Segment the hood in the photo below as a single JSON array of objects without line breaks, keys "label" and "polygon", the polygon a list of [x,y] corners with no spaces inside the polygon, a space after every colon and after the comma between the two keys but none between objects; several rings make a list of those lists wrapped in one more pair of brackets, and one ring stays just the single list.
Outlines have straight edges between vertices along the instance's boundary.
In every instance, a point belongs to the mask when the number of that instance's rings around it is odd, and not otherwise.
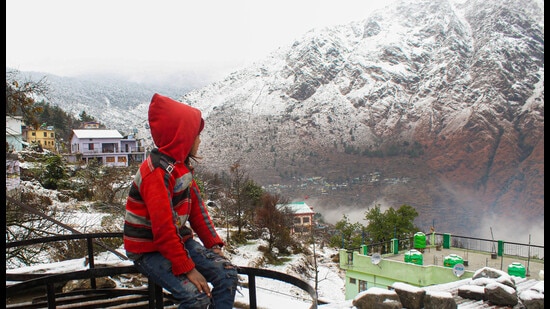
[{"label": "hood", "polygon": [[148,112],[148,118],[151,134],[154,142],[159,151],[166,154],[176,160],[183,162],[186,158],[194,143],[196,136],[198,136],[202,130],[204,125],[204,121],[200,110],[162,95],[155,93],[152,97]]}]

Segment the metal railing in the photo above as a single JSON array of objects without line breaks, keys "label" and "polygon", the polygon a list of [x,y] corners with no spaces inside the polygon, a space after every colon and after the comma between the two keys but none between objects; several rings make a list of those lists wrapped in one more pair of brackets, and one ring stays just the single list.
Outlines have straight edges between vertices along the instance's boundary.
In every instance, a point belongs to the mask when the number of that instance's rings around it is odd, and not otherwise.
[{"label": "metal railing", "polygon": [[[443,244],[445,236],[450,237],[450,247],[459,248],[482,252],[495,253],[499,256],[505,255],[510,256],[514,256],[522,258],[529,258],[544,259],[544,246],[530,244],[511,242],[500,240],[495,240],[464,236],[452,235],[440,233],[435,233],[435,245]],[[430,234],[426,234],[426,243],[432,245],[430,242]]]},{"label": "metal railing", "polygon": [[[11,298],[27,291],[45,287],[46,295],[35,300],[31,303],[10,304],[7,308],[42,308],[46,306],[53,309],[62,304],[78,304],[79,309],[89,308],[83,303],[89,304],[91,308],[97,308],[98,304],[106,299],[110,299],[110,305],[118,304],[116,299],[111,299],[116,296],[140,296],[134,302],[146,300],[147,305],[136,306],[135,308],[163,308],[167,305],[176,305],[176,300],[169,294],[164,292],[161,287],[149,281],[147,288],[135,289],[123,288],[97,289],[96,278],[125,274],[140,273],[134,266],[118,266],[96,267],[94,260],[94,244],[114,253],[123,259],[128,259],[124,255],[110,248],[98,239],[104,238],[123,237],[121,232],[105,233],[71,234],[17,241],[6,243],[7,254],[10,249],[57,241],[86,240],[88,256],[88,269],[84,270],[60,273],[22,274],[10,273],[6,270],[6,301]],[[318,302],[316,290],[305,281],[287,274],[265,269],[246,267],[239,267],[237,273],[248,276],[249,308],[257,309],[256,278],[261,277],[281,281],[295,286],[307,292],[311,298],[312,304],[311,308],[317,308]],[[91,289],[84,291],[78,291],[63,293],[56,292],[56,285],[77,279],[89,279]],[[7,284],[8,281],[17,282],[10,285]],[[102,306],[107,306],[104,302]]]},{"label": "metal railing", "polygon": [[[426,246],[445,246],[445,239],[449,239],[448,247],[465,249],[480,252],[493,253],[499,256],[504,255],[527,259],[531,258],[540,260],[544,260],[544,246],[520,243],[463,236],[452,235],[443,233],[434,233],[433,238],[431,234],[426,234]],[[362,252],[361,247],[351,248],[347,248],[348,251],[356,251],[364,254],[371,255],[374,253],[386,254],[392,252],[393,244],[393,240],[367,244],[367,252]],[[411,249],[414,247],[414,235],[397,240],[399,251]]]}]

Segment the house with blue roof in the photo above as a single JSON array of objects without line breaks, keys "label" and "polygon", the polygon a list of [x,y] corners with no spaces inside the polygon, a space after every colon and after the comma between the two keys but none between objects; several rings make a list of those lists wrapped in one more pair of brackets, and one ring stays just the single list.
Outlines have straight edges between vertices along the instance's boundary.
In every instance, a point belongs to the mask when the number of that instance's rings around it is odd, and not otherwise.
[{"label": "house with blue roof", "polygon": [[292,212],[293,220],[293,226],[290,233],[307,233],[311,232],[313,225],[313,218],[314,214],[313,207],[309,206],[304,202],[293,202],[286,204],[278,204],[276,209],[281,209],[284,207],[288,208]]}]

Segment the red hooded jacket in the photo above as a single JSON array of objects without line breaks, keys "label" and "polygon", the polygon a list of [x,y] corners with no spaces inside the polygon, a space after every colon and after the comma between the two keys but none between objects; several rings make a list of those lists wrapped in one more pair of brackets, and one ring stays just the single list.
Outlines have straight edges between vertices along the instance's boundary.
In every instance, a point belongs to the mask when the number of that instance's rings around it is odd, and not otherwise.
[{"label": "red hooded jacket", "polygon": [[[193,230],[207,249],[215,245],[223,245],[223,241],[218,234],[200,195],[199,189],[193,178],[192,170],[184,163],[194,143],[195,139],[200,133],[204,125],[200,110],[155,93],[149,107],[148,117],[152,138],[158,149],[154,149],[142,164],[136,174],[127,200],[124,227],[124,247],[129,258],[135,259],[144,253],[158,251],[172,263],[172,272],[176,275],[187,273],[195,267],[184,246],[184,242],[193,236]],[[190,227],[185,224],[189,221]],[[167,170],[166,165],[171,166]]]}]

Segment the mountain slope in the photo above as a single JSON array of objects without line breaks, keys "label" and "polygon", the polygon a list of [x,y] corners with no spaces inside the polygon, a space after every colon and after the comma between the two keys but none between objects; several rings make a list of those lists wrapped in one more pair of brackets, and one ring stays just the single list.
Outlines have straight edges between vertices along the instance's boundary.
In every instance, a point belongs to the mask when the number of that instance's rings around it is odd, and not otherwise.
[{"label": "mountain slope", "polygon": [[109,127],[118,130],[123,134],[133,133],[134,128],[142,131],[144,135],[148,134],[143,128],[143,123],[146,119],[148,105],[152,96],[156,91],[174,97],[189,91],[192,87],[182,87],[176,88],[169,86],[161,86],[153,84],[146,84],[128,81],[115,76],[94,75],[75,77],[63,77],[41,72],[20,72],[11,68],[6,68],[6,72],[17,72],[20,78],[37,81],[44,78],[49,91],[46,98],[38,97],[37,101],[44,100],[58,106],[76,118],[84,111]]},{"label": "mountain slope", "polygon": [[[329,29],[314,29],[291,46],[277,50],[264,61],[229,76],[224,80],[187,94],[180,99],[204,110],[207,120],[203,141],[204,164],[213,169],[226,170],[231,163],[239,160],[261,184],[287,184],[281,191],[296,199],[306,196],[317,199],[315,205],[324,210],[358,208],[364,211],[375,203],[397,207],[404,203],[414,206],[420,214],[418,225],[426,230],[435,221],[456,233],[464,233],[476,228],[488,213],[532,220],[543,217],[544,117],[544,34],[537,3],[514,1],[415,1],[401,3],[390,10],[375,13],[365,20]],[[315,185],[306,179],[320,175],[325,182]]]}]

